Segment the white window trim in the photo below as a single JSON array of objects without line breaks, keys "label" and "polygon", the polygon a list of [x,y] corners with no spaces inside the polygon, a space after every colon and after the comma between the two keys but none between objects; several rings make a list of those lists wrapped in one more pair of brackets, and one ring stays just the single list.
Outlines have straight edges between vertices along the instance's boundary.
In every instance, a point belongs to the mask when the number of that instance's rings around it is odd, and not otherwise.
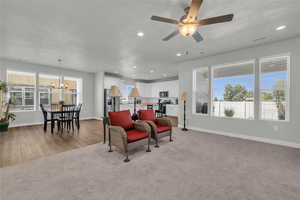
[{"label": "white window trim", "polygon": [[286,95],[286,107],[285,120],[279,120],[267,119],[263,119],[261,113],[262,115],[261,96],[261,91],[259,86],[258,95],[259,99],[258,104],[259,104],[258,109],[259,109],[258,114],[258,119],[262,121],[277,122],[290,122],[290,63],[291,58],[290,53],[288,53],[286,54],[277,55],[273,56],[263,57],[258,59],[259,74],[258,81],[259,79],[259,84],[260,86],[261,78],[260,80],[261,70],[261,63],[264,61],[270,60],[278,58],[287,58],[287,78]]},{"label": "white window trim", "polygon": [[[231,119],[250,120],[255,120],[255,98],[256,88],[255,82],[256,78],[255,69],[256,64],[255,59],[249,59],[251,60],[242,61],[231,63],[227,63],[223,65],[219,65],[211,66],[211,74],[210,78],[211,82],[211,95],[210,102],[211,106],[210,109],[211,117],[218,118]],[[254,100],[253,98],[254,109],[253,111],[254,115],[252,119],[241,118],[237,117],[216,116],[214,115],[213,108],[214,103],[213,96],[213,86],[214,74],[214,70],[220,68],[228,68],[240,65],[244,65],[245,64],[253,64],[253,74],[254,78],[253,85],[253,94]]]},{"label": "white window trim", "polygon": [[[283,123],[290,122],[290,89],[291,79],[290,81],[291,73],[291,53],[282,54],[264,57],[257,58],[238,62],[222,64],[195,68],[192,73],[193,80],[192,81],[192,115],[213,118],[221,119],[238,120],[253,120],[268,121],[278,123]],[[228,67],[236,65],[251,63],[253,63],[254,81],[253,91],[254,103],[254,118],[252,119],[237,118],[222,116],[214,116],[213,113],[213,71],[215,68],[228,66]],[[261,119],[261,96],[260,85],[261,61],[264,60],[277,58],[281,58],[283,57],[287,57],[287,74],[286,103],[287,101],[286,110],[286,120],[277,120]],[[201,70],[201,68],[205,68],[208,67],[209,71],[209,105],[208,114],[196,113],[195,110],[196,105],[195,104],[195,76],[195,72]]]},{"label": "white window trim", "polygon": [[[36,84],[32,87],[27,87],[30,88],[34,88],[34,101],[33,110],[19,110],[11,111],[12,113],[25,112],[34,112],[38,109],[36,109],[37,103],[36,98],[37,100],[37,87],[36,82],[37,74],[39,73],[31,72],[25,72],[21,70],[22,71],[11,69],[6,69],[6,82],[8,82],[8,77],[9,73],[11,73],[19,75],[23,75],[34,76],[34,82]],[[23,104],[25,92],[23,95],[23,88],[22,91],[22,104]],[[8,93],[10,92],[9,90]]]},{"label": "white window trim", "polygon": [[49,88],[44,88],[47,89],[48,92],[44,92],[38,91],[39,99],[39,104],[41,104],[41,100],[40,102],[41,98],[40,94],[43,93],[47,93],[48,94],[49,104],[45,105],[47,104],[43,104],[43,105],[50,106],[51,104],[50,99],[50,95],[51,93]]},{"label": "white window trim", "polygon": [[[211,94],[210,87],[211,83],[210,78],[210,67],[208,66],[204,66],[206,67],[200,67],[194,70],[193,71],[193,78],[192,95],[192,113],[193,115],[204,116],[209,116],[210,114]],[[207,114],[201,113],[197,113],[196,110],[196,95],[195,95],[197,87],[196,86],[196,73],[202,71],[204,70],[202,69],[207,69],[208,73],[208,83],[209,81],[208,88],[208,112]]]},{"label": "white window trim", "polygon": [[[23,75],[33,75],[35,78],[35,85],[29,88],[34,88],[34,101],[33,110],[20,110],[12,111],[13,113],[24,112],[32,112],[39,111],[40,98],[39,85],[39,80],[40,76],[45,77],[54,78],[58,78],[62,84],[63,82],[64,84],[64,79],[66,78],[69,80],[74,80],[78,81],[78,91],[75,93],[71,93],[77,95],[77,104],[82,103],[83,103],[83,79],[80,77],[75,77],[60,75],[55,73],[51,74],[30,71],[25,72],[21,70],[15,69],[4,68],[0,70],[0,76],[4,78],[2,79],[7,82],[8,78],[8,74],[11,73]],[[63,101],[64,97],[64,91],[62,88],[59,93],[60,93],[60,101]],[[22,102],[23,100],[23,96],[26,94],[23,94],[24,91],[22,90]],[[49,95],[51,94],[50,92]]]},{"label": "white window trim", "polygon": [[[77,96],[76,100],[77,100],[76,104],[82,103],[82,98],[83,100],[82,94],[83,80],[82,78],[74,77],[67,76],[63,76],[61,81],[62,81],[63,84],[65,79],[68,80],[76,81],[77,83],[77,91],[76,93],[72,92],[67,92],[67,94],[76,94]],[[63,88],[62,93],[62,98],[64,102],[64,100],[65,88],[64,90]]]},{"label": "white window trim", "polygon": [[[39,86],[40,88],[39,82],[41,77],[44,78],[49,78],[56,79],[60,81],[61,81],[61,76],[57,74],[53,74],[41,73],[37,73],[37,79],[36,77],[37,83],[36,82],[37,88],[37,94],[38,92],[37,98],[37,102],[39,102],[39,104],[37,106],[37,110],[41,110],[40,105],[40,95]],[[49,99],[51,94],[52,94],[49,90]],[[51,101],[49,105],[53,104],[52,103]]]}]

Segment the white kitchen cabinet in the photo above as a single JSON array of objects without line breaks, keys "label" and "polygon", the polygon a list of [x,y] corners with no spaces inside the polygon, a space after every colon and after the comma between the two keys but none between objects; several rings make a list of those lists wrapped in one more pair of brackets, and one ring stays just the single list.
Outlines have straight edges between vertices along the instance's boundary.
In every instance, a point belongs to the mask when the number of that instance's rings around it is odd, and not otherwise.
[{"label": "white kitchen cabinet", "polygon": [[170,90],[169,95],[169,97],[178,97],[179,95],[179,82],[177,81],[173,81],[172,84],[169,85]]},{"label": "white kitchen cabinet", "polygon": [[159,97],[159,90],[160,92],[159,88],[160,89],[157,84],[158,83],[152,83],[152,87],[151,94],[152,92],[151,96],[157,98]]},{"label": "white kitchen cabinet", "polygon": [[178,91],[178,84],[179,84],[177,80],[173,80],[175,81],[167,81],[151,83],[142,83],[138,82],[137,81],[136,86],[138,89],[141,97],[146,97],[159,98],[159,92],[164,91],[168,91],[169,93],[169,97],[177,97],[179,96]]},{"label": "white kitchen cabinet", "polygon": [[166,104],[166,115],[169,116],[175,116],[177,117],[179,113],[179,105],[177,104]]},{"label": "white kitchen cabinet", "polygon": [[142,97],[152,97],[152,85],[147,83],[137,83],[137,87],[140,95]]},{"label": "white kitchen cabinet", "polygon": [[179,84],[177,80],[173,81],[167,81],[152,83],[148,84],[152,86],[152,97],[159,98],[159,92],[164,91],[168,91],[169,93],[169,97],[177,97],[179,96],[178,91],[178,84]]}]

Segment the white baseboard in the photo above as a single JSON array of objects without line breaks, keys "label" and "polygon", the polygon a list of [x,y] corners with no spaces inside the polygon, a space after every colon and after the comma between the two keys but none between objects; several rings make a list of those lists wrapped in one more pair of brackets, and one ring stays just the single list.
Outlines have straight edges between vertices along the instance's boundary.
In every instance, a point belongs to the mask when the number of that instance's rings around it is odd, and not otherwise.
[{"label": "white baseboard", "polygon": [[42,122],[38,122],[34,123],[28,123],[18,124],[10,125],[9,128],[22,127],[28,126],[41,125],[44,123]]},{"label": "white baseboard", "polygon": [[[209,133],[214,134],[220,135],[237,138],[241,139],[250,140],[258,142],[273,144],[283,146],[300,149],[300,143],[287,142],[287,141],[273,139],[261,137],[245,135],[241,134],[231,133],[215,130],[201,129],[203,128],[193,127],[186,127],[189,129],[201,132]],[[179,127],[183,127],[180,123],[178,126]]]},{"label": "white baseboard", "polygon": [[95,120],[99,120],[102,121],[102,118],[98,117],[94,117]]},{"label": "white baseboard", "polygon": [[[26,123],[18,124],[10,125],[9,128],[22,127],[28,126],[41,125],[44,123],[42,122],[37,122],[33,123]],[[92,119],[101,120],[95,117],[83,117],[85,118],[80,118],[80,120],[94,120]]]}]

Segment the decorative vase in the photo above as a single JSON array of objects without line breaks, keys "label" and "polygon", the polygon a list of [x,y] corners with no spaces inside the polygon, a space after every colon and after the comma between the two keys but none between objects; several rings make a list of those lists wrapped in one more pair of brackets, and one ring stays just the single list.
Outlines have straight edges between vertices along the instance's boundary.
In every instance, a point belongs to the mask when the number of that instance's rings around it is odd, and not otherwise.
[{"label": "decorative vase", "polygon": [[5,121],[0,121],[0,132],[4,132],[8,131],[9,121],[7,120],[3,120]]}]

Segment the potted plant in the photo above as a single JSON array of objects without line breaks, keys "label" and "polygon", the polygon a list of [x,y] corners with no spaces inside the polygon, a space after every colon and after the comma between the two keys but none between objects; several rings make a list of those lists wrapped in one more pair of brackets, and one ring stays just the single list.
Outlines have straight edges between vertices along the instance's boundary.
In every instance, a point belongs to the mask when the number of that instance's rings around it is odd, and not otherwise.
[{"label": "potted plant", "polygon": [[6,102],[7,84],[3,81],[0,80],[0,132],[3,132],[8,131],[9,122],[10,120],[14,121],[15,119],[15,114],[9,112],[9,106],[12,104],[11,99],[7,102]]},{"label": "potted plant", "polygon": [[225,116],[228,117],[233,117],[235,112],[234,111],[233,109],[225,109],[224,112]]}]

